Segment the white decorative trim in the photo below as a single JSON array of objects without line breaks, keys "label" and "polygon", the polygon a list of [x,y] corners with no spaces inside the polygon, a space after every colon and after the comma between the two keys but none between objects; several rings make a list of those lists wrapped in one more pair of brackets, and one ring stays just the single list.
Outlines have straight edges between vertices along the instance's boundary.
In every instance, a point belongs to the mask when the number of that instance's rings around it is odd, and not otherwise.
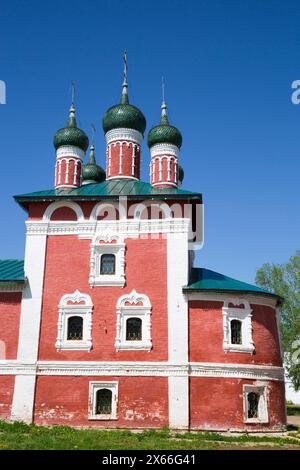
[{"label": "white decorative trim", "polygon": [[6,293],[23,292],[23,291],[25,284],[25,280],[22,284],[22,282],[0,282],[0,293]]},{"label": "white decorative trim", "polygon": [[[58,330],[57,339],[55,345],[57,351],[64,350],[86,350],[90,351],[92,347],[92,314],[93,306],[92,301],[89,295],[83,294],[77,289],[73,294],[65,294],[61,299],[59,305]],[[69,318],[77,315],[83,319],[83,335],[82,340],[68,340],[67,337],[68,322]]]},{"label": "white decorative trim", "polygon": [[66,376],[160,376],[199,377],[226,378],[268,381],[284,381],[284,367],[262,365],[227,363],[216,363],[194,362],[180,365],[167,362],[142,361],[138,362],[122,361],[115,362],[87,361],[39,361],[35,363],[27,363],[16,360],[0,360],[0,375],[35,375]]},{"label": "white decorative trim", "polygon": [[245,379],[260,380],[267,380],[284,381],[284,369],[281,367],[273,366],[245,364],[217,363],[190,363],[190,375],[194,377],[213,377]]},{"label": "white decorative trim", "polygon": [[163,185],[166,185],[175,187],[179,186],[177,184],[170,181],[164,180],[166,181],[160,181],[156,183],[152,183],[152,186],[155,187],[159,187]]},{"label": "white decorative trim", "polygon": [[[118,381],[108,382],[97,381],[95,382],[89,382],[89,411],[88,420],[117,420],[117,412],[118,390]],[[96,413],[96,398],[97,392],[102,389],[108,389],[112,392],[111,413],[110,415],[106,414],[101,415]]]},{"label": "white decorative trim", "polygon": [[163,143],[161,144],[156,144],[150,148],[150,152],[151,158],[158,156],[167,155],[173,156],[177,158],[178,160],[179,156],[179,150],[177,146],[172,144]]},{"label": "white decorative trim", "polygon": [[182,218],[174,219],[139,220],[132,219],[97,221],[93,220],[89,221],[49,221],[26,221],[27,235],[68,235],[73,234],[85,239],[91,239],[97,234],[106,232],[109,230],[113,233],[121,235],[125,238],[136,238],[142,234],[161,233],[173,233],[175,234],[188,233],[190,224],[190,219]]},{"label": "white decorative trim", "polygon": [[[269,421],[268,415],[267,398],[267,386],[247,385],[243,385],[243,398],[244,420],[245,423],[268,423]],[[258,418],[248,418],[248,394],[253,392],[259,395],[258,410]]]},{"label": "white decorative trim", "polygon": [[56,154],[57,159],[65,158],[68,159],[70,158],[83,160],[85,153],[81,148],[74,146],[62,146],[57,149]]},{"label": "white decorative trim", "polygon": [[118,180],[122,179],[131,180],[139,181],[139,178],[131,176],[124,175],[126,176],[120,175],[116,175],[118,176],[110,176],[105,179],[108,180]]},{"label": "white decorative trim", "polygon": [[[90,267],[90,272],[89,283],[91,287],[100,286],[124,286],[125,282],[125,244],[122,238],[118,235],[113,234],[109,229],[106,232],[96,235],[91,244]],[[109,275],[105,275],[100,273],[101,258],[103,254],[115,254],[115,274]]]},{"label": "white decorative trim", "polygon": [[[117,351],[124,350],[145,350],[150,351],[152,347],[151,332],[151,304],[149,298],[144,294],[139,294],[134,290],[129,294],[127,294],[120,297],[117,303],[117,318],[116,335],[115,346]],[[126,325],[128,318],[139,318],[142,322],[142,340],[130,341],[126,340]]]},{"label": "white decorative trim", "polygon": [[118,129],[113,129],[109,131],[105,134],[106,141],[108,145],[115,141],[128,141],[133,142],[139,145],[141,145],[143,139],[143,135],[140,132],[133,129],[121,128],[116,128]]},{"label": "white decorative trim", "polygon": [[[224,304],[222,308],[224,337],[223,340],[223,348],[225,352],[230,352],[253,353],[254,349],[255,349],[253,341],[252,332],[252,323],[251,319],[252,317],[250,305],[248,301],[242,301],[239,299],[235,298],[233,299],[224,301]],[[241,322],[241,334],[242,344],[231,344],[231,320],[237,320]],[[236,308],[232,307],[228,307],[230,303],[236,306]],[[239,308],[242,304],[245,308]]]},{"label": "white decorative trim", "polygon": [[[78,221],[83,221],[84,217],[83,212],[80,206],[80,205],[75,202],[65,200],[63,201],[56,201],[50,204],[46,209],[43,216],[43,221],[45,222],[50,221],[51,217],[55,210],[59,208],[66,207],[71,209],[76,213]],[[27,226],[34,222],[28,222],[27,220]]]}]

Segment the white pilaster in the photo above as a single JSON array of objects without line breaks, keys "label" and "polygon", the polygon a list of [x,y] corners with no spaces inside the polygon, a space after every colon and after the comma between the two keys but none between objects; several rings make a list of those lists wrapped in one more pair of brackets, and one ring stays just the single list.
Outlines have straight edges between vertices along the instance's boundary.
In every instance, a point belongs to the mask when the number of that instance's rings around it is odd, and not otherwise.
[{"label": "white pilaster", "polygon": [[[186,299],[183,294],[182,289],[188,282],[188,233],[169,233],[167,236],[167,261],[168,283],[168,359],[170,363],[179,365],[188,364],[188,304]],[[184,429],[189,427],[189,381],[188,376],[170,376],[168,380],[169,396],[169,428]]]},{"label": "white pilaster", "polygon": [[[18,349],[18,360],[35,366],[38,356],[39,336],[41,315],[42,297],[46,244],[46,235],[31,235],[27,234],[25,254],[25,262],[24,269],[27,282],[22,295],[20,325]],[[23,421],[28,423],[32,422],[34,400],[35,382],[36,376],[34,375],[16,377],[12,407],[12,419]]]}]

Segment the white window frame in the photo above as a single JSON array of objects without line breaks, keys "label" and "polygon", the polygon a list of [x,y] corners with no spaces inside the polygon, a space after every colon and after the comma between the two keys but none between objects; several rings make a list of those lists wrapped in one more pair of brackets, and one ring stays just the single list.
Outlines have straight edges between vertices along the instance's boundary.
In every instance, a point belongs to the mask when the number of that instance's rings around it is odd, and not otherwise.
[{"label": "white window frame", "polygon": [[[90,287],[101,286],[119,286],[123,287],[125,283],[125,242],[117,235],[108,234],[102,235],[97,235],[93,240],[91,244],[90,271],[89,283]],[[101,258],[103,254],[115,254],[115,274],[100,274]]]},{"label": "white window frame", "polygon": [[[252,310],[248,301],[241,300],[237,299],[225,300],[222,310],[223,318],[223,330],[224,334],[223,341],[223,348],[225,352],[232,352],[253,353],[255,349],[253,341],[252,326]],[[231,344],[231,320],[238,320],[241,322],[241,326],[242,344]],[[236,307],[229,307],[230,304],[234,305]],[[242,304],[244,308],[240,308]]]},{"label": "white window frame", "polygon": [[[144,294],[138,294],[134,289],[130,294],[124,295],[120,297],[117,303],[117,319],[116,334],[115,347],[117,351],[124,350],[145,350],[149,351],[152,349],[151,328],[151,313],[152,307],[149,298]],[[126,326],[128,318],[139,318],[142,322],[142,339],[133,341],[126,340]]]},{"label": "white window frame", "polygon": [[[59,311],[58,320],[58,330],[55,346],[57,351],[64,350],[85,350],[90,351],[92,347],[92,318],[93,304],[89,295],[81,293],[78,289],[73,294],[66,294],[62,297],[58,306]],[[69,317],[77,316],[83,318],[83,331],[82,340],[67,340],[68,328],[68,323]]]},{"label": "white window frame", "polygon": [[[244,423],[268,423],[269,421],[268,413],[267,396],[267,386],[247,385],[243,385],[243,392],[244,414]],[[259,394],[258,411],[258,418],[248,418],[248,394],[252,392]]]},{"label": "white window frame", "polygon": [[[118,394],[118,381],[108,381],[110,382],[102,381],[93,381],[89,383],[89,396],[88,419],[93,420],[118,420],[117,414]],[[96,397],[97,391],[102,389],[107,389],[111,390],[112,394],[112,401],[111,414],[104,414],[106,415],[96,414],[96,402],[97,404]]]}]

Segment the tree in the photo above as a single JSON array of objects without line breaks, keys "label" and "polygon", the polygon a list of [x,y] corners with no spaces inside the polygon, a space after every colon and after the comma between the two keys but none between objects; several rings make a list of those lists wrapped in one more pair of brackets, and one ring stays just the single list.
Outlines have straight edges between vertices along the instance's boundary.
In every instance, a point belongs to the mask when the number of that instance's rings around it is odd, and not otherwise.
[{"label": "tree", "polygon": [[288,262],[281,264],[275,264],[265,263],[257,270],[256,277],[256,283],[260,286],[267,289],[284,298],[284,301],[280,309],[281,313],[281,325],[280,323],[282,346],[285,359],[285,364],[290,378],[296,391],[300,389],[300,251],[297,251],[295,255],[290,258]]}]

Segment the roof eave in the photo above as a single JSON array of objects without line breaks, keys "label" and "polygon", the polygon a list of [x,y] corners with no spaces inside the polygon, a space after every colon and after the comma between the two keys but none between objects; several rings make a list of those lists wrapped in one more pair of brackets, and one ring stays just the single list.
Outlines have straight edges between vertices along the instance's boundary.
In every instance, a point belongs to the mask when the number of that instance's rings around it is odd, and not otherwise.
[{"label": "roof eave", "polygon": [[183,292],[187,294],[190,293],[200,292],[219,293],[239,294],[243,294],[257,296],[263,297],[262,296],[273,298],[277,300],[278,305],[280,305],[284,302],[284,298],[276,294],[269,292],[245,290],[221,289],[213,289],[197,288],[193,288],[188,286],[184,286],[183,288]]}]

